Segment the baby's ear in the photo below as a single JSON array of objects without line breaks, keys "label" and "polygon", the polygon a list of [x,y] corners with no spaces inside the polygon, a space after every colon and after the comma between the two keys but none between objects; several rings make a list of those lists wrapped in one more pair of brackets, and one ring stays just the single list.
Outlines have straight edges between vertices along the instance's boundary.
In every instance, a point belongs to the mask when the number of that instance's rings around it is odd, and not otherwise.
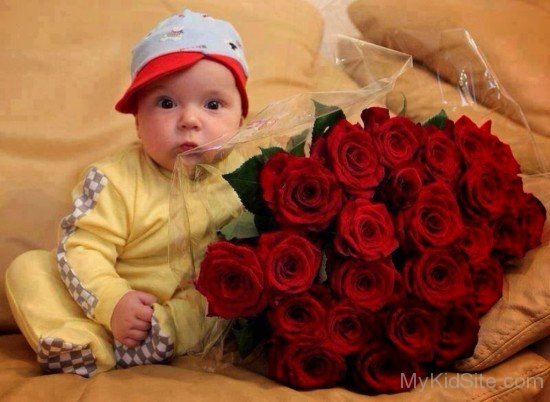
[{"label": "baby's ear", "polygon": [[243,125],[245,120],[243,116],[241,116],[239,127],[243,127],[241,126]]}]

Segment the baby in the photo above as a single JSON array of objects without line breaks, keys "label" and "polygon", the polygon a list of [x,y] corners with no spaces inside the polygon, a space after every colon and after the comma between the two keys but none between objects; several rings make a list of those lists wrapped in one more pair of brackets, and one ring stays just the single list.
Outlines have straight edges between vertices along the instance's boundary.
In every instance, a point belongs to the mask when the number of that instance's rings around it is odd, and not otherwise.
[{"label": "baby", "polygon": [[[201,338],[223,328],[218,319],[206,317],[204,297],[181,279],[188,273],[170,268],[168,258],[169,235],[168,226],[171,176],[178,154],[196,148],[237,131],[248,111],[248,102],[245,88],[248,72],[239,35],[229,23],[186,10],[159,23],[134,49],[131,66],[132,83],[115,107],[119,112],[134,114],[139,141],[120,153],[90,165],[73,192],[73,211],[61,221],[61,239],[55,252],[31,251],[20,256],[11,264],[6,275],[6,286],[9,302],[19,327],[37,353],[40,366],[47,372],[68,372],[88,377],[113,368],[164,362],[176,356],[201,348]],[[200,213],[192,219],[202,219]]]}]

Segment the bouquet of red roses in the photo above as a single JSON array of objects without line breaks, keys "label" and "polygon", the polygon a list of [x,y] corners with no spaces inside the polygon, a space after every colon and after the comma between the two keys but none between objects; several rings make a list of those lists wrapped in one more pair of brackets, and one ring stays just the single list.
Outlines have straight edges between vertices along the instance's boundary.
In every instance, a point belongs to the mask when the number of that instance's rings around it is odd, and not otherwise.
[{"label": "bouquet of red roses", "polygon": [[402,376],[420,376],[449,367],[455,360],[471,356],[477,342],[480,319],[502,295],[503,269],[539,244],[546,213],[542,204],[531,194],[524,194],[519,166],[509,147],[492,134],[490,121],[479,127],[464,115],[453,123],[443,111],[422,125],[402,116],[390,117],[388,109],[372,107],[361,112],[362,125],[349,123],[341,109],[315,104],[318,110],[331,110],[315,120],[307,148],[306,133],[291,139],[285,148],[273,147],[264,149],[233,172],[222,176],[234,189],[247,210],[219,232],[226,238],[209,245],[195,286],[208,299],[208,315],[236,319],[234,329],[241,352],[246,353],[261,341],[266,343],[270,378],[301,390],[350,384],[367,393],[398,392],[403,390]]}]

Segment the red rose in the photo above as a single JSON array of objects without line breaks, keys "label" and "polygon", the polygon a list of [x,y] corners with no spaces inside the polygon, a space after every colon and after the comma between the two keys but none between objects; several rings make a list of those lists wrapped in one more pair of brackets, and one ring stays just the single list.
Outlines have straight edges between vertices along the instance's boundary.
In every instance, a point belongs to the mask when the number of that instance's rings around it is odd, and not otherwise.
[{"label": "red rose", "polygon": [[367,263],[360,260],[353,259],[349,259],[338,265],[330,274],[330,288],[341,298],[347,298],[358,306],[374,312],[378,311],[387,304],[400,298],[403,290],[400,275],[393,265],[391,260],[383,260]]},{"label": "red rose", "polygon": [[477,161],[487,159],[490,155],[492,145],[492,141],[490,133],[490,126],[485,125],[480,128],[471,120],[465,116],[461,116],[454,124],[453,134],[455,143],[469,166]]},{"label": "red rose", "polygon": [[488,220],[493,220],[499,217],[504,211],[506,203],[507,197],[506,191],[507,187],[507,183],[502,174],[494,165],[489,164],[479,161],[477,164],[473,165],[465,172],[460,181],[458,195],[461,202],[461,207],[467,215],[474,219],[480,218]]},{"label": "red rose", "polygon": [[[307,290],[307,294],[311,295],[315,300],[321,304],[324,310],[329,309],[335,301],[331,292],[329,288],[317,282],[314,282],[311,287]],[[280,302],[288,298],[289,294],[282,293],[276,292],[271,292],[268,297],[268,307],[272,309],[278,306]]]},{"label": "red rose", "polygon": [[277,192],[278,188],[276,185],[281,179],[283,170],[284,170],[290,157],[288,153],[281,151],[270,157],[268,161],[261,170],[259,178],[263,198],[271,209],[275,209],[277,204],[276,205]]},{"label": "red rose", "polygon": [[279,337],[273,336],[269,338],[265,345],[265,349],[268,363],[267,376],[280,382],[285,382],[286,368],[283,360],[281,357],[281,353],[288,344],[288,341]]},{"label": "red rose", "polygon": [[513,155],[510,146],[501,142],[497,136],[491,135],[490,138],[491,155],[493,163],[497,166],[507,174],[513,176],[517,175],[521,173],[520,166]]},{"label": "red rose", "polygon": [[422,188],[415,203],[408,209],[399,212],[397,216],[397,233],[400,239],[400,244],[410,251],[415,250],[423,251],[427,248],[438,247],[444,247],[452,243],[461,235],[463,228],[462,218],[455,198],[446,185],[436,182]]},{"label": "red rose", "polygon": [[491,119],[478,128],[468,117],[462,116],[455,125],[454,136],[466,158],[470,164],[480,159],[489,160],[505,173],[514,176],[520,173],[520,167],[512,153],[510,146],[504,143],[496,136],[491,133]]},{"label": "red rose", "polygon": [[307,239],[301,236],[288,231],[276,231],[278,232],[264,233],[261,234],[258,245],[258,256],[263,266],[266,280],[266,285],[275,291],[290,294],[300,293],[308,290],[312,285],[314,280],[318,274],[321,261],[321,253],[319,249]]},{"label": "red rose", "polygon": [[324,336],[325,317],[326,313],[324,307],[314,296],[307,294],[292,295],[281,300],[273,309],[268,311],[269,320],[273,330],[276,335],[289,339],[293,339],[297,337],[306,335],[322,339]]},{"label": "red rose", "polygon": [[391,118],[376,126],[370,131],[377,149],[380,154],[382,164],[391,168],[399,164],[413,159],[420,146],[421,130],[421,126],[416,124],[409,119],[401,116],[397,116]]},{"label": "red rose", "polygon": [[476,222],[474,226],[465,226],[464,230],[458,241],[457,245],[468,257],[471,263],[487,258],[491,252],[493,247],[493,236],[491,228],[483,222]]},{"label": "red rose", "polygon": [[333,387],[343,379],[346,373],[346,363],[343,357],[335,351],[327,344],[323,342],[312,342],[308,339],[287,343],[276,342],[269,352],[268,357],[268,376],[296,389],[307,389]]},{"label": "red rose", "polygon": [[526,252],[526,245],[527,241],[524,229],[519,218],[513,215],[505,214],[492,223],[493,236],[494,240],[494,251],[501,256],[505,258],[520,258],[524,256]]},{"label": "red rose", "polygon": [[[399,350],[383,343],[372,343],[358,355],[355,361],[355,370],[353,374],[355,382],[363,391],[381,393],[392,393],[401,392],[416,384],[411,379],[425,376],[425,369],[419,363],[412,359],[404,358],[403,353]],[[406,381],[403,381],[403,376],[405,376]]]},{"label": "red rose", "polygon": [[264,278],[261,266],[253,250],[246,246],[238,246],[226,241],[219,241],[209,245],[204,259],[201,264],[200,274],[195,284],[198,291],[205,296],[208,302],[208,315],[226,318],[245,317],[253,317],[266,307],[266,293],[264,289]]},{"label": "red rose", "polygon": [[408,292],[429,304],[437,308],[446,307],[472,296],[472,281],[468,265],[464,258],[458,253],[452,253],[444,249],[435,249],[431,250],[426,250],[416,258],[410,259],[406,262],[403,273],[405,286]]},{"label": "red rose", "polygon": [[373,337],[373,332],[375,328],[374,316],[361,309],[350,300],[346,300],[332,306],[327,313],[327,332],[328,338],[335,350],[342,355],[349,355],[359,352]]},{"label": "red rose", "polygon": [[385,331],[391,342],[400,350],[412,359],[421,362],[428,362],[433,359],[435,350],[439,335],[439,317],[432,311],[409,299],[405,301],[400,305],[394,306],[386,315]]},{"label": "red rose", "polygon": [[436,347],[436,355],[434,361],[437,367],[446,367],[452,364],[455,360],[466,358],[472,355],[478,341],[479,323],[475,309],[467,305],[457,305],[445,312],[442,321],[441,331],[438,343]]},{"label": "red rose", "polygon": [[370,107],[362,111],[361,116],[365,130],[381,124],[390,118],[388,109],[379,107]]},{"label": "red rose", "polygon": [[541,243],[541,239],[544,225],[546,218],[546,210],[544,206],[534,195],[529,193],[530,194],[525,194],[523,198],[524,202],[523,208],[521,210],[520,215],[523,228],[527,242],[526,246],[528,250],[538,247]]},{"label": "red rose", "polygon": [[511,215],[519,215],[524,208],[525,197],[525,193],[523,190],[523,182],[521,177],[517,176],[512,176],[508,175],[506,176],[502,176],[504,185],[503,196],[504,200],[502,210]]},{"label": "red rose", "polygon": [[485,132],[487,134],[491,134],[492,121],[490,120],[488,120],[479,127],[481,131]]},{"label": "red rose", "polygon": [[424,129],[425,135],[425,143],[422,158],[428,171],[435,180],[444,182],[453,188],[462,172],[462,157],[460,152],[452,140],[442,131],[431,125]]},{"label": "red rose", "polygon": [[333,297],[329,288],[321,283],[316,283],[309,289],[308,293],[312,296],[322,305],[325,310],[329,309],[337,301]]},{"label": "red rose", "polygon": [[477,312],[480,316],[486,313],[502,296],[503,278],[503,269],[499,261],[494,258],[488,258],[480,262],[472,264],[472,277],[475,295],[476,309]]},{"label": "red rose", "polygon": [[426,180],[426,175],[424,166],[414,161],[404,163],[397,166],[392,170],[388,178],[382,186],[380,194],[381,198],[388,204],[396,208],[402,209],[410,207],[416,200],[419,194],[423,184]]},{"label": "red rose", "polygon": [[[372,139],[359,125],[353,125],[343,118],[333,126],[328,135],[326,143],[329,166],[339,181],[347,192],[352,195],[367,198],[371,198],[377,186],[384,176],[384,168],[380,163],[378,154],[375,149]],[[314,155],[320,152],[316,150]]]},{"label": "red rose", "polygon": [[264,199],[269,207],[274,213],[276,221],[283,227],[293,227],[306,229],[314,231],[320,231],[326,229],[336,214],[340,211],[342,204],[342,191],[333,174],[318,161],[310,158],[292,156],[283,152],[279,152],[271,157],[260,172],[260,184]]},{"label": "red rose", "polygon": [[325,166],[328,166],[328,162],[327,139],[325,136],[318,136],[312,144],[310,151],[310,158],[317,160]]},{"label": "red rose", "polygon": [[394,232],[393,222],[384,204],[378,203],[374,203],[368,200],[360,199],[347,201],[338,219],[337,226],[337,232],[334,241],[336,249],[341,255],[362,259],[366,261],[372,261],[389,256],[399,245]]}]

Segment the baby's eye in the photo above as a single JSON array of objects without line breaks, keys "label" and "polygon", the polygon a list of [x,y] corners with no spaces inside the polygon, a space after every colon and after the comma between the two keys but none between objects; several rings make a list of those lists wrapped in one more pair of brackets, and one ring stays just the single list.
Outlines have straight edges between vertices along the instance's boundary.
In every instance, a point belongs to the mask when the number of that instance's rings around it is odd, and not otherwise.
[{"label": "baby's eye", "polygon": [[211,100],[206,103],[206,107],[209,109],[215,110],[219,109],[222,105],[220,101],[216,100]]},{"label": "baby's eye", "polygon": [[176,103],[171,99],[167,97],[161,97],[157,102],[157,106],[158,106],[164,109],[170,109],[175,107],[176,105]]}]

